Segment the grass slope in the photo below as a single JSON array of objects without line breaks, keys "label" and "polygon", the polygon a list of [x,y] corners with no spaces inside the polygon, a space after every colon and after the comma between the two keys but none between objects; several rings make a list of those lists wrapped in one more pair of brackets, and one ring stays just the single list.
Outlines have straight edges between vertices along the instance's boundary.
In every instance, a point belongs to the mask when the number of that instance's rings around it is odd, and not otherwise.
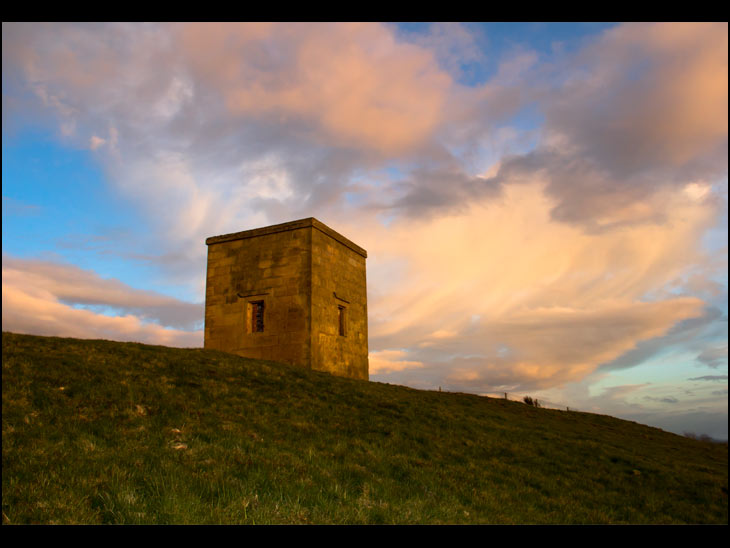
[{"label": "grass slope", "polygon": [[345,379],[275,363],[242,358],[219,352],[104,341],[52,338],[2,333],[2,510],[4,523],[359,523],[727,523],[727,445],[698,441],[608,416],[533,408],[520,403],[471,395],[415,390],[399,386]]}]

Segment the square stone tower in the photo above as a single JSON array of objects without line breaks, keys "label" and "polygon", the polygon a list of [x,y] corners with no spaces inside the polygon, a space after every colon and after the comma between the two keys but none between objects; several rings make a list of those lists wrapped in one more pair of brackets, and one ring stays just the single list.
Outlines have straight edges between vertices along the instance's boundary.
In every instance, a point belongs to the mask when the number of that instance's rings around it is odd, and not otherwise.
[{"label": "square stone tower", "polygon": [[243,356],[284,362],[347,377],[368,380],[367,294],[366,289],[366,251],[313,217],[262,228],[207,238],[208,251],[204,347],[233,353]]}]

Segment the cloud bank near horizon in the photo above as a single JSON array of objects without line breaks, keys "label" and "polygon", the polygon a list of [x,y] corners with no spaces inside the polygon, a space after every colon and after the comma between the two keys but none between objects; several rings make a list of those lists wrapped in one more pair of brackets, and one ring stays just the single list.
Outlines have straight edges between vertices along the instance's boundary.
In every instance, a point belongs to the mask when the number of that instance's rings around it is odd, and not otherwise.
[{"label": "cloud bank near horizon", "polygon": [[38,260],[26,260],[3,256],[2,275],[2,331],[81,338],[98,338],[185,347],[202,347],[202,334],[200,330],[203,313],[203,304],[190,304],[150,291],[139,290],[113,279],[103,279],[95,273],[73,266]]}]

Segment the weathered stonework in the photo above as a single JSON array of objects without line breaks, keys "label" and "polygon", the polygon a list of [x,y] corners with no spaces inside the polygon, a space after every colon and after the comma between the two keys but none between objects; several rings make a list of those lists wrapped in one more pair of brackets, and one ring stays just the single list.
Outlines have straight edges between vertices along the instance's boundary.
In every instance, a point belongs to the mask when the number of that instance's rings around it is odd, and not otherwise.
[{"label": "weathered stonework", "polygon": [[367,305],[366,282],[366,251],[314,218],[291,222],[207,239],[208,251],[204,346],[249,357],[280,361],[351,378],[368,379]]}]

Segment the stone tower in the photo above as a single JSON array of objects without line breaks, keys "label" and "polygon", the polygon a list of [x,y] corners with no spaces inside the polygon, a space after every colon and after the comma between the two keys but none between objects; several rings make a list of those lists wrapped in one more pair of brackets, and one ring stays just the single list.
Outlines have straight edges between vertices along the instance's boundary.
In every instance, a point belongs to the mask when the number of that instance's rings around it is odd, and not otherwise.
[{"label": "stone tower", "polygon": [[208,248],[204,347],[233,353],[243,356],[284,362],[334,374],[359,379],[368,379],[367,299],[366,288],[366,251],[313,217],[262,228],[207,238]]}]

